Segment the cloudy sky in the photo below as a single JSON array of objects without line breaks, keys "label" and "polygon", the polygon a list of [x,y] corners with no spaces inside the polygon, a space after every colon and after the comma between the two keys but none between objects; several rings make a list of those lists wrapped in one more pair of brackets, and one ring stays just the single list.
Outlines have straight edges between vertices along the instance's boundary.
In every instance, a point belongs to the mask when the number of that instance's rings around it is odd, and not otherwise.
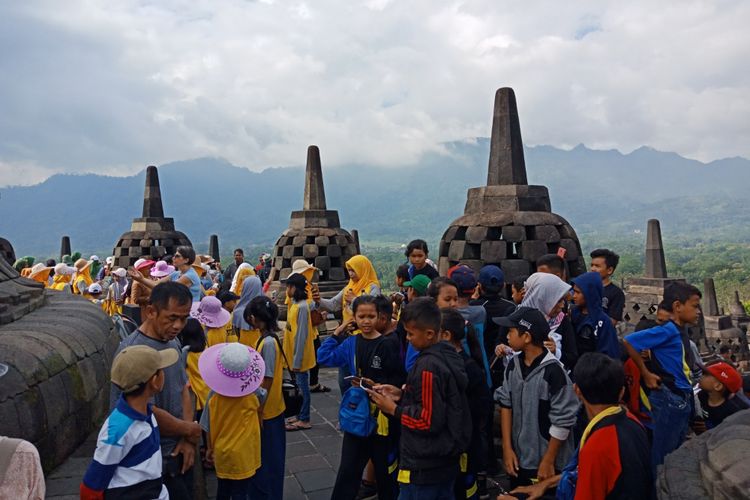
[{"label": "cloudy sky", "polygon": [[427,151],[439,151],[442,142],[489,135],[493,92],[502,85],[515,87],[525,143],[572,147],[581,142],[592,148],[616,148],[626,153],[644,144],[705,161],[736,155],[750,157],[750,1],[551,1],[327,0],[293,1],[191,0],[65,0],[0,2],[0,185],[35,183],[57,172],[98,172],[126,176],[148,165],[203,156],[218,156],[251,169],[304,163],[306,145],[320,144],[326,166],[358,162],[390,166],[414,163]]}]

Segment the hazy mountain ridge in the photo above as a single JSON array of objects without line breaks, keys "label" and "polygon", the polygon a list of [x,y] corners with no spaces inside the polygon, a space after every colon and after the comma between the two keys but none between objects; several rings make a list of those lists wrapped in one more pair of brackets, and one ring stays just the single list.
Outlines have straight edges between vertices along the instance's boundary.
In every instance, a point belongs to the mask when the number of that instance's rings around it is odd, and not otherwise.
[{"label": "hazy mountain ridge", "polygon": [[[705,163],[645,147],[623,154],[615,150],[592,150],[580,145],[568,151],[548,146],[526,147],[526,164],[530,183],[548,185],[554,211],[568,219],[583,238],[595,238],[600,235],[631,237],[635,231],[645,229],[646,218],[662,218],[664,233],[698,238],[728,238],[735,241],[750,241],[750,215],[738,209],[747,197],[746,187],[750,185],[750,159],[730,158]],[[444,144],[444,154],[427,153],[418,164],[390,169],[355,164],[328,169],[322,154],[328,208],[338,210],[343,228],[358,228],[363,242],[401,241],[418,236],[436,241],[452,220],[462,214],[468,188],[485,184],[489,143],[487,138]],[[213,157],[164,164],[159,168],[165,214],[200,247],[207,244],[209,234],[218,233],[224,251],[228,246],[272,243],[287,226],[290,211],[302,208],[303,166],[272,168],[257,173]],[[141,211],[144,176],[142,171],[137,176],[56,175],[35,186],[0,188],[0,235],[12,241],[19,255],[56,255],[61,234],[70,234],[74,248],[85,252],[109,249]]]}]

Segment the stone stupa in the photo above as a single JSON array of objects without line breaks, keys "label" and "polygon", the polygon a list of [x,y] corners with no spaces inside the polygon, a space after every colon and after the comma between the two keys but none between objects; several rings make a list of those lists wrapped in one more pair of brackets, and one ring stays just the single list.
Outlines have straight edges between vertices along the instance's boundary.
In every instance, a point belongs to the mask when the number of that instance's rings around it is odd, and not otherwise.
[{"label": "stone stupa", "polygon": [[213,261],[220,262],[220,257],[219,244],[218,235],[212,234],[210,237],[208,252],[209,256],[215,260]]},{"label": "stone stupa", "polygon": [[706,339],[709,349],[713,352],[718,353],[721,346],[729,346],[734,360],[739,363],[742,368],[746,368],[750,359],[746,332],[733,324],[732,317],[723,313],[719,307],[713,278],[706,278],[704,282],[704,289],[702,309]]},{"label": "stone stupa", "polygon": [[8,240],[4,238],[0,238],[0,258],[4,259],[8,264],[12,266],[16,259],[15,251],[12,245]]},{"label": "stone stupa", "polygon": [[68,256],[72,255],[71,242],[69,236],[66,235],[61,237],[61,246],[60,253],[59,262],[62,262],[64,256]]},{"label": "stone stupa", "polygon": [[157,167],[149,166],[146,170],[146,177],[142,216],[133,220],[130,231],[123,234],[118,241],[113,251],[115,259],[115,266],[126,267],[132,266],[138,258],[145,257],[157,260],[165,255],[174,253],[176,247],[183,245],[192,246],[191,242],[185,234],[175,230],[174,219],[164,217],[161,193]]},{"label": "stone stupa", "polygon": [[[358,253],[358,241],[347,231],[341,228],[338,211],[327,209],[319,150],[317,146],[311,145],[307,151],[304,194],[302,210],[292,212],[289,226],[277,240],[272,253],[273,267],[271,273],[273,280],[269,290],[277,291],[281,288],[280,281],[286,279],[291,272],[293,262],[302,258],[319,269],[317,281],[322,295],[328,297],[340,291],[348,281],[348,276],[345,266],[346,261]],[[278,303],[283,305],[283,294],[279,293]]]},{"label": "stone stupa", "polygon": [[527,276],[536,270],[536,259],[546,254],[563,252],[571,278],[587,271],[579,242],[573,227],[563,218],[552,212],[548,189],[544,186],[528,185],[518,112],[514,91],[510,88],[500,88],[495,97],[487,181],[486,186],[469,189],[464,215],[452,222],[441,238],[439,252],[439,271],[444,276],[450,267],[460,262],[477,270],[488,263],[498,265],[503,269],[507,283],[521,276]]}]

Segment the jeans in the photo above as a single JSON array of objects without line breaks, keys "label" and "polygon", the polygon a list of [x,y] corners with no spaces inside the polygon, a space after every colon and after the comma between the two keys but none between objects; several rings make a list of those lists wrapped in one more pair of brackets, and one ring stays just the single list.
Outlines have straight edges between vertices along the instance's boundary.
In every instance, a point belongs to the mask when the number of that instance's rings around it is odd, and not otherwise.
[{"label": "jeans", "polygon": [[309,371],[304,372],[295,372],[295,376],[297,384],[301,392],[302,392],[303,400],[297,419],[304,422],[310,422],[310,411],[311,397],[309,381]]},{"label": "jeans", "polygon": [[446,482],[426,485],[421,485],[400,483],[400,491],[399,500],[454,500],[454,479]]},{"label": "jeans", "polygon": [[309,383],[311,387],[317,386],[319,383],[319,366],[317,362],[317,351],[321,344],[320,338],[316,337],[313,342],[314,350],[316,354],[316,365],[310,369],[310,379]]},{"label": "jeans", "polygon": [[283,493],[286,440],[285,422],[283,413],[275,418],[264,420],[261,432],[261,466],[250,480],[249,497],[254,500],[269,499],[267,500],[283,499]]},{"label": "jeans", "polygon": [[250,478],[238,480],[233,480],[217,478],[217,489],[216,500],[249,500],[249,490]]},{"label": "jeans", "polygon": [[659,389],[650,391],[649,398],[652,408],[653,435],[652,452],[652,466],[654,474],[656,474],[657,466],[663,464],[665,456],[677,449],[684,441],[687,433],[691,409],[691,401],[692,395],[688,390],[680,395],[670,390],[665,385]]},{"label": "jeans", "polygon": [[170,498],[183,498],[189,500],[193,499],[193,469],[189,468],[185,473],[174,476],[167,474],[163,475],[163,481],[168,491]]}]

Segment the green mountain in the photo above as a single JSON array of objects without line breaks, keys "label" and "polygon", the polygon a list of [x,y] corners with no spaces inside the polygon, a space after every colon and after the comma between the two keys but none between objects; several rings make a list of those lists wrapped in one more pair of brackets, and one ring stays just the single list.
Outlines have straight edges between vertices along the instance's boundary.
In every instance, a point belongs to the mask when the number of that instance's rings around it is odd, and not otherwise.
[{"label": "green mountain", "polygon": [[[601,151],[579,146],[569,151],[547,146],[525,148],[529,182],[549,187],[554,211],[570,220],[584,241],[632,239],[642,240],[647,218],[661,218],[666,240],[671,236],[702,241],[722,240],[750,242],[750,215],[745,210],[746,186],[750,185],[750,161],[739,157],[704,163],[644,147],[625,155],[615,150]],[[417,236],[436,242],[451,221],[462,214],[467,188],[485,184],[489,144],[486,138],[445,144],[443,153],[428,153],[416,164],[384,169],[356,163],[327,169],[322,151],[328,207],[339,211],[343,228],[357,228],[364,244],[398,243]],[[164,164],[159,169],[165,214],[175,219],[176,227],[187,234],[199,249],[206,247],[210,233],[218,233],[223,251],[235,246],[270,245],[287,226],[290,210],[301,209],[304,166],[265,169],[259,174],[212,157]],[[140,213],[144,172],[132,177],[112,177],[93,175],[56,175],[35,186],[0,188],[0,234],[12,242],[18,255],[54,256],[59,250],[60,235],[70,235],[75,250],[106,253]]]}]

